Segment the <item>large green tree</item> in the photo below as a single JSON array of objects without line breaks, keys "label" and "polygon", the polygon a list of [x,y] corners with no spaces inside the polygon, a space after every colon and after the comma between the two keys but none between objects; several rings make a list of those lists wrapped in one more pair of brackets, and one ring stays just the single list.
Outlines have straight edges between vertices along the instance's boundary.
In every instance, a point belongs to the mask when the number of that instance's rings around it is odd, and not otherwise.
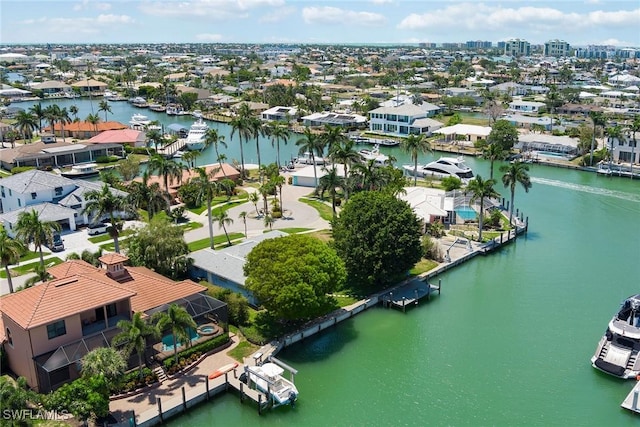
[{"label": "large green tree", "polygon": [[297,140],[295,144],[299,147],[299,154],[309,153],[313,166],[314,174],[314,187],[317,193],[318,180],[317,175],[316,155],[322,156],[324,148],[324,142],[321,136],[311,131],[311,130],[308,126],[304,128],[302,137]]},{"label": "large green tree", "polygon": [[188,257],[189,251],[188,247],[184,240],[182,229],[170,223],[166,218],[155,217],[147,226],[137,229],[135,233],[128,238],[126,242],[127,254],[132,264],[145,266],[165,276],[176,278],[185,274],[191,262],[191,258]]},{"label": "large green tree", "polygon": [[160,155],[153,155],[149,161],[148,168],[152,173],[156,173],[162,177],[165,191],[169,192],[169,181],[173,182],[175,179],[179,184],[182,179],[184,169],[184,165],[176,162],[171,159],[168,159]]},{"label": "large green tree", "polygon": [[266,240],[258,244],[248,255],[244,270],[247,277],[246,286],[275,318],[291,321],[305,320],[325,314],[336,306],[330,294],[343,287],[346,277],[344,264],[334,250],[318,239],[304,235],[291,235]]},{"label": "large green tree", "polygon": [[83,377],[64,385],[46,397],[45,402],[45,407],[50,410],[65,411],[69,412],[80,421],[86,422],[88,420],[107,416],[109,412],[109,385],[106,379],[100,376],[91,376],[89,377]]},{"label": "large green tree", "polygon": [[122,353],[112,347],[99,347],[92,350],[83,357],[81,363],[81,372],[84,377],[89,377],[96,376],[106,378],[110,391],[117,390],[123,378],[127,368],[127,363]]},{"label": "large green tree", "polygon": [[0,226],[0,265],[5,269],[10,293],[14,293],[12,278],[9,269],[9,265],[18,263],[21,255],[25,249],[23,243],[19,240],[10,238],[4,228]]},{"label": "large green tree", "polygon": [[385,192],[363,191],[352,196],[342,209],[340,215],[332,221],[335,250],[344,261],[348,272],[350,284],[356,292],[371,293],[380,290],[396,281],[408,272],[422,256],[420,239],[421,235],[421,226],[418,219],[408,204]]},{"label": "large green tree", "polygon": [[504,152],[510,151],[518,141],[518,133],[516,127],[506,120],[497,120],[493,125],[490,133],[486,141],[490,144],[496,144],[500,146]]},{"label": "large green tree", "polygon": [[532,185],[528,172],[529,168],[527,164],[518,161],[501,167],[499,171],[503,172],[502,179],[504,186],[509,188],[510,194],[509,223],[512,223],[514,208],[514,198],[516,186],[519,182],[526,192],[528,192]]},{"label": "large green tree", "polygon": [[33,209],[29,211],[24,211],[19,214],[15,227],[16,237],[21,240],[28,243],[33,243],[35,248],[39,252],[40,260],[40,265],[44,268],[44,263],[42,246],[53,241],[53,234],[61,229],[60,224],[54,221],[43,221],[36,210]]}]

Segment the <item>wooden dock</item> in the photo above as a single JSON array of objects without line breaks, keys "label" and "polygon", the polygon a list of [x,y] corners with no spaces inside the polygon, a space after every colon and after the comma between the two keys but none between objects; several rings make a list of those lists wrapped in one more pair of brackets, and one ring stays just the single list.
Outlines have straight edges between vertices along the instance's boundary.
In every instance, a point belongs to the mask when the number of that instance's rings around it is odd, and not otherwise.
[{"label": "wooden dock", "polygon": [[174,142],[163,147],[158,149],[157,153],[167,158],[171,158],[177,152],[185,147],[186,143],[186,139],[180,138]]},{"label": "wooden dock", "polygon": [[640,413],[640,381],[636,381],[636,382],[633,388],[622,403],[621,407],[632,411],[636,413]]},{"label": "wooden dock", "polygon": [[382,299],[383,306],[399,308],[404,312],[408,306],[417,305],[420,300],[425,297],[430,300],[432,294],[433,294],[437,291],[439,295],[441,291],[441,282],[437,285],[431,284],[417,278],[411,280],[405,284],[398,287],[383,296]]}]

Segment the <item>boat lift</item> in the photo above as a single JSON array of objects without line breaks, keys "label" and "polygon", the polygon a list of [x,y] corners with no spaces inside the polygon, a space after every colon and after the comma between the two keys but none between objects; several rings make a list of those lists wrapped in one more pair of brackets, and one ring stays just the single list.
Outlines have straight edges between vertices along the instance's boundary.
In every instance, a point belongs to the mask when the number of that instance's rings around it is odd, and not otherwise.
[{"label": "boat lift", "polygon": [[456,244],[461,243],[466,245],[469,252],[472,252],[473,250],[470,239],[463,239],[456,237],[456,238],[452,244],[447,248],[445,256],[445,261],[447,262],[451,262],[450,251]]}]

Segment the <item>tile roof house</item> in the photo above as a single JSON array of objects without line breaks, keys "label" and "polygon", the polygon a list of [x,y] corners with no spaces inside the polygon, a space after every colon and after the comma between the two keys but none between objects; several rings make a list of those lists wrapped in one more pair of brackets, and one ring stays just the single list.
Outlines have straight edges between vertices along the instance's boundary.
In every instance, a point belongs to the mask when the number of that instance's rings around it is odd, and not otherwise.
[{"label": "tile roof house", "polygon": [[146,133],[141,131],[132,129],[116,129],[112,130],[106,130],[92,137],[85,142],[95,144],[125,144],[134,147],[144,147],[146,143]]},{"label": "tile roof house", "polygon": [[[77,225],[90,223],[92,219],[83,212],[86,203],[85,196],[89,191],[101,191],[103,183],[80,180],[75,180],[63,177],[54,173],[37,170],[30,170],[4,178],[0,183],[0,222],[10,236],[14,235],[14,226],[21,212],[33,209],[39,212],[41,219],[48,221],[58,221],[64,229],[76,230]],[[112,188],[111,191],[118,196],[127,196],[126,192]]]},{"label": "tile roof house", "polygon": [[49,125],[42,130],[45,132],[51,132],[58,136],[63,137],[61,136],[81,139],[87,139],[97,135],[101,132],[111,130],[118,130],[127,129],[129,126],[116,121],[111,121],[99,122],[95,124],[85,121],[78,121],[65,124],[64,127],[64,136],[62,133],[62,125],[59,123],[54,124],[53,129]]},{"label": "tile roof house", "polygon": [[[196,321],[207,322],[207,316],[227,322],[226,304],[207,296],[204,292],[206,288],[189,280],[175,282],[144,267],[125,267],[128,258],[120,254],[106,254],[100,258],[101,267],[96,267],[80,260],[68,261],[47,270],[54,278],[48,282],[11,294],[0,297],[0,321],[2,328],[0,335],[8,358],[8,365],[12,372],[25,377],[29,386],[40,392],[48,392],[79,376],[79,362],[86,353],[98,347],[109,346],[112,339],[119,331],[116,324],[121,320],[131,320],[133,313],[141,312],[146,319],[152,312],[164,310],[172,303],[184,306]],[[147,350],[153,352],[153,344]]]}]

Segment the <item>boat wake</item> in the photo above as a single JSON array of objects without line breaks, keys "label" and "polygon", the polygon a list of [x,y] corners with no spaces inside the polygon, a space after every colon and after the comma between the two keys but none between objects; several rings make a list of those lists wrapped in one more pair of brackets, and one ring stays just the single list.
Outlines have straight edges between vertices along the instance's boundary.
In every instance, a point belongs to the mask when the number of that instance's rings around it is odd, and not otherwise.
[{"label": "boat wake", "polygon": [[578,184],[543,178],[531,177],[531,181],[534,183],[556,187],[603,196],[611,197],[633,202],[640,202],[640,194],[630,193],[602,188],[594,187]]}]

